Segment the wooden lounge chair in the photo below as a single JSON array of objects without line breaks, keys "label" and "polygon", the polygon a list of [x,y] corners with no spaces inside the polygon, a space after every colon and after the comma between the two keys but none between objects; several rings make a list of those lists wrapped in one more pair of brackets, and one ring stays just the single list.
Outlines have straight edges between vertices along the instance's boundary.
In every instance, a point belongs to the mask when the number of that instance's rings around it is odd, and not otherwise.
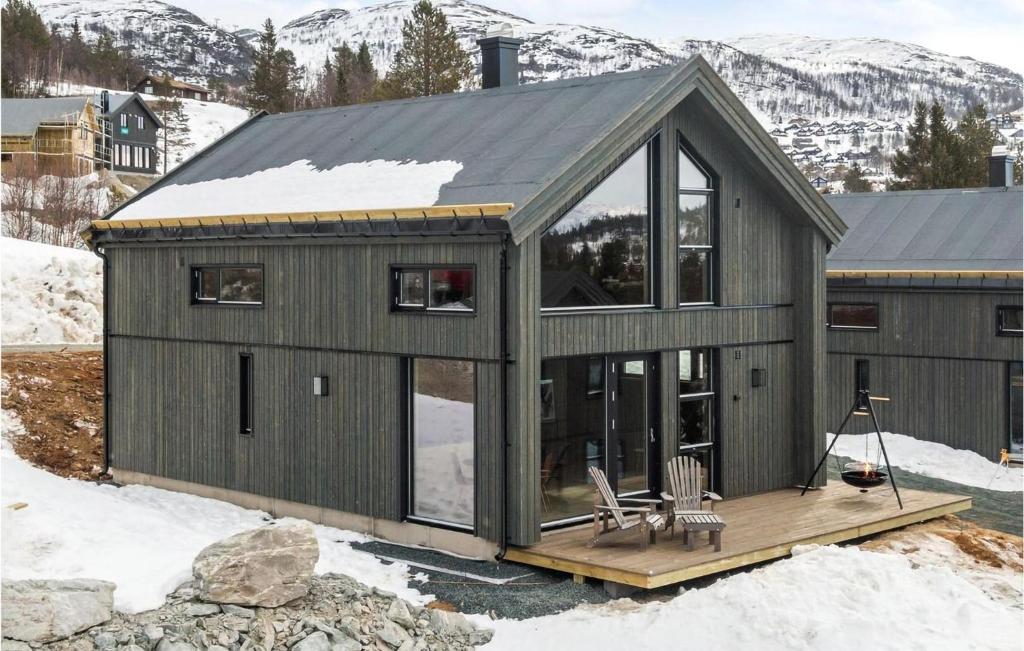
[{"label": "wooden lounge chair", "polygon": [[[696,459],[686,456],[677,456],[668,461],[666,474],[671,492],[662,492],[662,498],[667,506],[668,516],[667,524],[673,538],[676,520],[685,515],[703,514],[712,513],[714,502],[723,500],[717,493],[702,490],[702,466]],[[703,502],[710,502],[710,508],[705,511]],[[688,534],[684,528],[684,536]],[[714,519],[720,519],[716,515]],[[720,539],[720,531],[717,537]],[[716,548],[720,547],[720,541]]]},{"label": "wooden lounge chair", "polygon": [[[655,499],[617,498],[609,485],[606,475],[599,467],[589,467],[589,472],[598,492],[594,506],[594,536],[589,546],[595,545],[602,534],[610,533],[608,518],[609,514],[615,520],[618,532],[637,529],[640,535],[641,550],[646,551],[649,542],[653,544],[655,540],[655,532],[664,529],[666,524],[665,514],[656,511],[654,506],[661,502]],[[623,506],[619,503],[635,503],[638,506]],[[627,515],[637,517],[627,519]]]}]

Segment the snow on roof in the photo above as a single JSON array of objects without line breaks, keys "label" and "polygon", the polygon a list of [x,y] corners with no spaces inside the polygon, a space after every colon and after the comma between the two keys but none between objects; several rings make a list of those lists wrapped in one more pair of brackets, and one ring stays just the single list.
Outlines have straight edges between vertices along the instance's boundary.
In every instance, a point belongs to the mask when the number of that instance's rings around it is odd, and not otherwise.
[{"label": "snow on roof", "polygon": [[113,220],[254,214],[324,212],[428,207],[437,203],[442,185],[450,182],[464,166],[459,162],[447,160],[429,162],[382,160],[343,164],[320,170],[310,161],[303,159],[284,166],[258,171],[244,176],[191,183],[166,185],[128,205],[113,216]]}]

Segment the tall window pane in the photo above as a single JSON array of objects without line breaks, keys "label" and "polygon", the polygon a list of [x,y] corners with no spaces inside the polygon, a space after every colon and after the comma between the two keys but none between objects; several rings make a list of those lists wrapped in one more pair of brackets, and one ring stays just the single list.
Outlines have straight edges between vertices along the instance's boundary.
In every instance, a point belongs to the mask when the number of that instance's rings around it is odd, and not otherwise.
[{"label": "tall window pane", "polygon": [[714,253],[714,205],[711,179],[686,152],[680,149],[678,153],[679,178],[678,183],[678,207],[677,211],[679,294],[678,300],[679,304],[713,303],[712,264]]},{"label": "tall window pane", "polygon": [[468,527],[473,527],[474,501],[475,368],[472,362],[449,360],[415,359],[412,363],[412,390],[410,447],[412,472],[411,501],[411,515]]},{"label": "tall window pane", "polygon": [[261,303],[263,299],[263,291],[262,270],[258,268],[222,268],[221,273],[221,284],[220,301],[228,302]]},{"label": "tall window pane", "polygon": [[625,305],[646,305],[651,303],[650,258],[650,214],[648,192],[648,159],[650,146],[644,146],[634,153],[571,210],[544,233],[541,242],[542,289],[542,308],[592,307]]},{"label": "tall window pane", "polygon": [[475,301],[473,283],[473,272],[469,269],[432,269],[430,273],[430,308],[453,310],[473,310]]},{"label": "tall window pane", "polygon": [[707,348],[680,350],[678,356],[679,389],[678,400],[678,444],[679,454],[696,458],[702,465],[703,471],[702,484],[705,490],[710,490],[713,483],[712,475],[715,450],[714,417],[714,403],[715,397],[712,379],[712,350]]}]

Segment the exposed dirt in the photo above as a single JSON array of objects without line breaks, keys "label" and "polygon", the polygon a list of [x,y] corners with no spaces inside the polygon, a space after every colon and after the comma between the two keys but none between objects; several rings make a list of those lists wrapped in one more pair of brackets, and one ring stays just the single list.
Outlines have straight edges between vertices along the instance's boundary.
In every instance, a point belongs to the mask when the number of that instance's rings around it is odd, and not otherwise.
[{"label": "exposed dirt", "polygon": [[[968,521],[952,516],[946,516],[941,518],[880,535],[860,545],[864,549],[875,549],[885,547],[891,547],[891,543],[899,541],[911,541],[916,536],[923,534],[934,534],[954,543],[960,550],[980,563],[995,568],[1011,570],[1017,572],[1024,570],[1024,539],[1018,536],[980,527]],[[902,550],[907,553],[919,551],[919,547],[912,545],[903,545]]]},{"label": "exposed dirt", "polygon": [[5,353],[0,360],[0,371],[4,379],[3,408],[15,412],[27,432],[11,440],[17,454],[32,463],[58,475],[83,479],[99,479],[102,466],[102,352],[48,352],[44,353]]}]

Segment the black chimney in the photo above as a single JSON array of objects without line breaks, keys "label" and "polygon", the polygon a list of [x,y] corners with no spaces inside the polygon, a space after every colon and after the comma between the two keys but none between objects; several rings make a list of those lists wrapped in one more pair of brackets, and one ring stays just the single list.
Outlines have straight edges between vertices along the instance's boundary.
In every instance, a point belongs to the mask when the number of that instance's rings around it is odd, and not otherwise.
[{"label": "black chimney", "polygon": [[107,115],[109,112],[110,103],[109,100],[109,92],[106,90],[102,90],[100,94],[101,99],[100,104],[101,115]]},{"label": "black chimney", "polygon": [[989,187],[1010,187],[1014,186],[1013,171],[1014,163],[1016,159],[1014,155],[1009,153],[1004,147],[995,147],[989,157]]},{"label": "black chimney", "polygon": [[524,40],[512,37],[511,28],[507,25],[501,25],[502,31],[482,38],[477,41],[481,51],[482,86],[484,89],[519,85],[518,51]]}]

